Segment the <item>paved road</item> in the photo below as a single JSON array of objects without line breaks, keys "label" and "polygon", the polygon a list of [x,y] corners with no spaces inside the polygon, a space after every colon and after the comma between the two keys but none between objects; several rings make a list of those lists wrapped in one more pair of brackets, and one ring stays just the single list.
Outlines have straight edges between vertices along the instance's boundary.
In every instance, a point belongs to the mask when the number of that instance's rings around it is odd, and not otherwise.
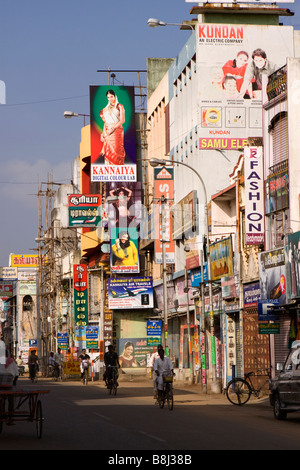
[{"label": "paved road", "polygon": [[0,450],[20,450],[25,449],[52,450],[105,450],[113,455],[115,450],[152,450],[160,451],[183,450],[253,450],[257,449],[274,450],[300,450],[300,414],[289,415],[288,420],[283,423],[275,420],[267,399],[252,402],[241,408],[229,404],[223,395],[202,395],[198,386],[182,387],[176,385],[174,410],[161,409],[153,404],[151,382],[142,383],[122,382],[116,397],[109,396],[102,383],[97,382],[84,386],[78,382],[68,382],[58,383],[40,379],[38,385],[31,385],[28,380],[21,379],[18,387],[50,389],[50,394],[42,397],[45,420],[42,440],[37,440],[34,423],[22,423],[9,427],[4,425],[0,440]]}]

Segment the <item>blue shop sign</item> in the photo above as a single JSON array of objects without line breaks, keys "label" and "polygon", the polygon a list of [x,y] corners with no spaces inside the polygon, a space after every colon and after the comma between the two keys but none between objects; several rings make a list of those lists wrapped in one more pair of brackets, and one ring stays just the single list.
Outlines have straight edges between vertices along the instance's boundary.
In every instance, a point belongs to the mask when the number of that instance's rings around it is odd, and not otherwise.
[{"label": "blue shop sign", "polygon": [[[192,287],[199,287],[202,281],[202,277],[201,268],[197,268],[190,271],[190,273],[191,283]],[[208,281],[208,269],[207,264],[205,261],[203,270],[204,272],[204,281]]]},{"label": "blue shop sign", "polygon": [[147,336],[161,336],[162,334],[162,321],[160,320],[147,320]]}]

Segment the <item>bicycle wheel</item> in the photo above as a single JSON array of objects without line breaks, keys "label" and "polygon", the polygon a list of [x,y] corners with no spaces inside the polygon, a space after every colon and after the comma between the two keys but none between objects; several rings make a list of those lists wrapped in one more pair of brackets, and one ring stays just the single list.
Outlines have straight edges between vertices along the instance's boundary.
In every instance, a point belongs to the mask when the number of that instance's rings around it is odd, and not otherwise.
[{"label": "bicycle wheel", "polygon": [[173,394],[172,386],[169,384],[168,383],[167,396],[167,402],[169,410],[173,410],[174,401]]},{"label": "bicycle wheel", "polygon": [[111,396],[112,393],[113,385],[113,380],[110,378],[108,382],[108,392]]},{"label": "bicycle wheel", "polygon": [[239,378],[230,381],[226,389],[226,394],[227,398],[231,403],[235,405],[242,406],[247,403],[250,398],[252,392],[249,384],[246,380]]},{"label": "bicycle wheel", "polygon": [[40,400],[37,401],[36,412],[36,430],[38,439],[40,439],[42,435],[43,421],[42,409],[42,405]]},{"label": "bicycle wheel", "polygon": [[113,394],[116,395],[117,393],[117,383],[118,382],[114,381],[113,386]]},{"label": "bicycle wheel", "polygon": [[159,406],[161,409],[164,408],[165,397],[164,392],[165,391],[159,391],[158,394],[158,400]]}]

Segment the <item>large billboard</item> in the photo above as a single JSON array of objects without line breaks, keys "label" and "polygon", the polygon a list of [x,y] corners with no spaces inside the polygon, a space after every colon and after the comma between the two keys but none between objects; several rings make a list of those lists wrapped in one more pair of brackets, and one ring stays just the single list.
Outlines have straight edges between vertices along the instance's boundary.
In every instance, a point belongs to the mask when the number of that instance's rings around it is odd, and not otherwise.
[{"label": "large billboard", "polygon": [[224,24],[198,24],[197,35],[197,73],[199,77],[199,83],[198,90],[200,123],[198,127],[199,133],[199,148],[208,150],[219,149],[237,150],[246,146],[248,137],[262,137],[262,76],[270,74],[284,65],[287,57],[293,57],[293,28],[288,26],[246,25]]},{"label": "large billboard", "polygon": [[266,301],[272,303],[278,303],[282,305],[286,303],[286,278],[285,255],[283,247],[274,250],[258,253],[259,271],[259,279],[261,295],[260,297],[261,301]]},{"label": "large billboard", "polygon": [[91,182],[128,181],[136,181],[137,177],[136,172],[136,136],[134,102],[134,87],[116,86],[90,86],[90,112],[91,118],[90,122],[91,132]]},{"label": "large billboard", "polygon": [[[249,4],[253,3],[257,5],[258,4],[265,4],[270,3],[268,4],[272,4],[276,3],[272,0],[226,0],[222,0],[222,3],[233,4],[235,5],[239,3],[249,3]],[[294,0],[281,0],[277,3],[294,3]],[[206,3],[216,3],[216,1],[214,0],[206,0],[205,4]],[[196,3],[195,0],[185,0],[186,3]]]},{"label": "large billboard", "polygon": [[146,277],[122,278],[108,278],[108,300],[110,309],[133,309],[140,308],[144,309],[153,308],[153,282],[152,277]]}]

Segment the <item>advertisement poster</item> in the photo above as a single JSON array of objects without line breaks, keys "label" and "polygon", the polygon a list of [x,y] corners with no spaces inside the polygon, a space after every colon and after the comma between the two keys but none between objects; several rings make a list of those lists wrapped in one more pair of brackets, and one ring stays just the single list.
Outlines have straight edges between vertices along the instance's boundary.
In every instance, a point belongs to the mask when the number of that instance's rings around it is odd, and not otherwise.
[{"label": "advertisement poster", "polygon": [[288,301],[300,296],[300,232],[296,232],[296,233],[288,235],[287,240],[287,244],[285,247],[285,262],[286,266],[287,286],[287,295]]},{"label": "advertisement poster", "polygon": [[153,352],[153,347],[147,344],[147,338],[120,338],[118,341],[118,347],[119,361],[122,368],[130,368],[147,367],[148,358]]},{"label": "advertisement poster", "polygon": [[259,271],[259,279],[261,294],[261,301],[265,300],[271,303],[277,303],[282,305],[286,303],[286,278],[285,257],[284,248],[278,249],[266,252],[258,253]]},{"label": "advertisement poster", "polygon": [[75,323],[75,327],[86,326],[88,325],[88,282],[87,265],[75,264],[73,266],[74,297],[74,307]]},{"label": "advertisement poster", "polygon": [[225,276],[233,276],[233,265],[232,246],[232,242],[231,237],[227,238],[222,240],[214,243],[210,245],[211,262],[211,266],[212,280],[220,279]]},{"label": "advertisement poster", "polygon": [[90,86],[91,144],[91,182],[130,181],[136,181],[137,177],[136,170],[136,138],[135,119],[134,96],[134,87],[114,86]]},{"label": "advertisement poster", "polygon": [[94,194],[74,194],[69,196],[69,227],[78,227],[82,228],[95,227],[99,225],[101,220],[101,215],[100,211],[101,207],[101,196]]},{"label": "advertisement poster", "polygon": [[245,191],[245,245],[260,245],[264,243],[264,186],[263,163],[263,154],[262,147],[245,147],[244,152]]},{"label": "advertisement poster", "polygon": [[106,183],[106,198],[111,197],[118,197],[117,201],[106,205],[107,214],[106,212],[104,215],[106,219],[106,224],[109,228],[114,227],[127,227],[131,228],[138,227],[142,219],[142,195],[141,182],[113,182],[111,183]]},{"label": "advertisement poster", "polygon": [[293,42],[293,28],[288,26],[218,24],[204,24],[198,24],[197,35],[197,70],[200,78],[198,95],[200,108],[199,143],[199,149],[222,149],[235,150],[245,147],[248,137],[262,137],[262,76],[270,74],[286,64],[286,57],[294,57]]},{"label": "advertisement poster", "polygon": [[108,278],[108,294],[109,308],[113,310],[116,309],[133,309],[140,308],[144,309],[153,308],[153,282],[152,277],[146,277],[122,278]]},{"label": "advertisement poster", "polygon": [[[235,4],[240,3],[259,4],[272,4],[276,3],[272,0],[226,0],[222,0],[222,3],[231,4],[237,5]],[[277,3],[294,3],[295,0],[281,0]],[[206,3],[216,3],[216,1],[214,0],[206,0],[205,4]],[[186,3],[196,3],[195,0],[185,0]]]},{"label": "advertisement poster", "polygon": [[112,228],[110,236],[111,241],[110,260],[111,273],[139,273],[139,263],[138,240],[138,235],[137,228],[128,228]]},{"label": "advertisement poster", "polygon": [[[163,240],[165,241],[166,257],[166,264],[175,264],[175,243],[172,237],[172,226],[171,207],[173,206],[174,192],[174,187],[173,168],[158,167],[160,168],[154,168],[154,197],[156,201],[155,208],[155,263],[162,264]],[[161,202],[162,198],[166,199],[164,203]]]}]

